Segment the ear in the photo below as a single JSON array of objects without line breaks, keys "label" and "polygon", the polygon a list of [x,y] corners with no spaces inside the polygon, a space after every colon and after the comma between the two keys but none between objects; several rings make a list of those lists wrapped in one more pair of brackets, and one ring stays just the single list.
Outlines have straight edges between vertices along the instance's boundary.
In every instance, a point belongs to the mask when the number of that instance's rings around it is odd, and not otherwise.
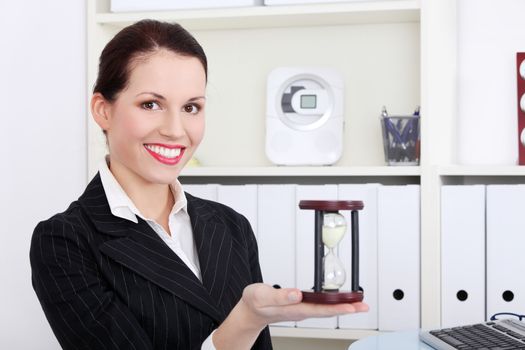
[{"label": "ear", "polygon": [[93,94],[90,105],[93,118],[103,131],[109,130],[110,126],[110,109],[111,105],[110,102],[105,99],[102,94],[97,92]]}]

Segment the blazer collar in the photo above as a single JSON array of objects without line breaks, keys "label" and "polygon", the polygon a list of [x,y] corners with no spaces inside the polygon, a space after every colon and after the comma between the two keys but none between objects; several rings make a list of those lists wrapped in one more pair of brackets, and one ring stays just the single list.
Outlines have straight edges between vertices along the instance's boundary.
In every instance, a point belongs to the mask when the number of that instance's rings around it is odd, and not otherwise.
[{"label": "blazer collar", "polygon": [[138,223],[112,216],[99,175],[98,173],[88,185],[84,193],[78,201],[89,219],[99,232],[111,236],[99,247],[102,253],[177,296],[208,315],[219,323],[223,321],[226,315],[220,306],[224,291],[229,277],[232,240],[228,227],[222,221],[210,205],[204,201],[187,194],[188,202],[188,211],[192,225],[194,238],[199,258],[202,278],[202,283],[182,261],[162,240],[146,222],[140,218]]},{"label": "blazer collar", "polygon": [[104,233],[112,236],[123,237],[130,234],[130,229],[135,227],[138,225],[131,221],[112,215],[100,177],[100,173],[97,173],[87,186],[85,191],[78,200],[80,207],[83,208],[90,220],[95,226],[97,230]]}]

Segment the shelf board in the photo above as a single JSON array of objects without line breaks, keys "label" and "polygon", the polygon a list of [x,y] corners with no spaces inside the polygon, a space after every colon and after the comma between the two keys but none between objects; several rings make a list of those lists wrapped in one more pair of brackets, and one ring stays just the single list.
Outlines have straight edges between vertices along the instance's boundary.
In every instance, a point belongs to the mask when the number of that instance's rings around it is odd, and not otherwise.
[{"label": "shelf board", "polygon": [[439,175],[444,176],[525,176],[525,166],[499,165],[481,165],[471,166],[453,165],[448,166],[444,166],[438,168]]},{"label": "shelf board", "polygon": [[346,3],[284,6],[259,6],[247,7],[168,11],[108,13],[96,13],[95,18],[96,23],[118,27],[123,27],[144,18],[154,19],[164,21],[175,21],[190,30],[230,29],[253,28],[292,27],[303,26],[375,23],[420,22],[420,0],[390,0],[388,1],[377,1]]},{"label": "shelf board", "polygon": [[421,172],[419,166],[382,166],[364,167],[315,166],[307,167],[283,166],[251,167],[202,167],[187,167],[183,169],[181,176],[196,177],[196,176],[209,177],[219,176],[224,177],[236,177],[257,176],[261,177],[282,176],[307,177],[318,176],[322,177],[327,176],[357,176],[361,177],[378,176],[382,177],[397,176],[419,176]]},{"label": "shelf board", "polygon": [[338,339],[357,340],[365,337],[379,334],[381,332],[374,330],[361,330],[339,329],[328,329],[306,328],[285,327],[275,326],[270,326],[270,332],[272,337],[304,338]]}]

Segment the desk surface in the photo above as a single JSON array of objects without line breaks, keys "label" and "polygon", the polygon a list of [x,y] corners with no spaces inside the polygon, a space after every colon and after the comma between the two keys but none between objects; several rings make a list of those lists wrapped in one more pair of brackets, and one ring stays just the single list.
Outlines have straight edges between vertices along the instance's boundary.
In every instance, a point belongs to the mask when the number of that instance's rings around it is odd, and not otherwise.
[{"label": "desk surface", "polygon": [[375,336],[366,337],[355,342],[347,350],[415,350],[434,350],[431,347],[419,341],[419,331],[404,331],[400,332],[385,333]]}]

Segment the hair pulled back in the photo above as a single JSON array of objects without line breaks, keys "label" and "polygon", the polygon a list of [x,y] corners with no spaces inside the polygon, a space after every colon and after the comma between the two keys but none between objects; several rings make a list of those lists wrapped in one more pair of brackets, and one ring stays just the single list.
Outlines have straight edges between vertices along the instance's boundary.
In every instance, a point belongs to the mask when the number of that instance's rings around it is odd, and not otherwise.
[{"label": "hair pulled back", "polygon": [[98,76],[92,93],[100,93],[107,100],[113,102],[119,93],[127,87],[132,64],[136,60],[154,53],[161,49],[166,49],[180,55],[197,58],[202,63],[207,78],[207,58],[201,46],[193,36],[179,24],[175,24],[153,20],[141,20],[121,30],[104,48],[100,56]]}]

